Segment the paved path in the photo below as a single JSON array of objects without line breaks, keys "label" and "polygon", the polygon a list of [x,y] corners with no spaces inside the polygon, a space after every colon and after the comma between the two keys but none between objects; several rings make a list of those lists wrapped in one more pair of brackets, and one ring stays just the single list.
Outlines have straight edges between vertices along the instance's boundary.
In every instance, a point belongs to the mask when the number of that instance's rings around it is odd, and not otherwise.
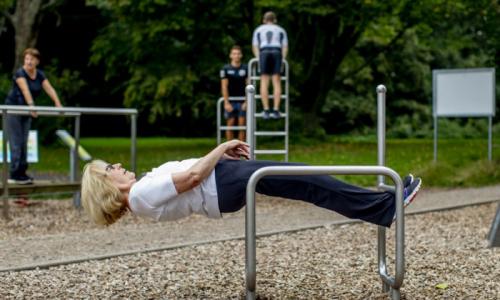
[{"label": "paved path", "polygon": [[[45,267],[55,264],[74,261],[105,258],[111,255],[134,253],[145,251],[154,251],[159,248],[168,249],[190,245],[223,240],[244,238],[244,210],[237,213],[226,215],[221,220],[212,220],[199,216],[195,216],[176,222],[119,226],[113,226],[108,229],[92,230],[76,233],[66,233],[51,235],[7,239],[0,242],[0,271],[15,269],[32,268],[36,266]],[[283,231],[291,231],[343,223],[351,221],[335,213],[298,201],[292,201],[281,199],[270,199],[266,197],[258,197],[257,204],[257,235],[265,235]],[[500,200],[500,185],[479,188],[444,190],[423,190],[419,195],[417,201],[408,208],[407,213],[416,213],[431,210],[438,210],[458,206],[483,203]]]}]

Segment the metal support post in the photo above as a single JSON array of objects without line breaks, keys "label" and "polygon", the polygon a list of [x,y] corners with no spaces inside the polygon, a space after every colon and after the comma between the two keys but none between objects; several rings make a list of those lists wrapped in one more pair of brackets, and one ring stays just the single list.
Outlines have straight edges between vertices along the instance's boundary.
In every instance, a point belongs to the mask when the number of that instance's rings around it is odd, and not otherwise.
[{"label": "metal support post", "polygon": [[489,126],[488,129],[488,159],[491,163],[492,159],[492,116],[489,116],[488,119]]},{"label": "metal support post", "polygon": [[130,167],[133,172],[136,172],[137,168],[136,161],[137,138],[137,116],[136,114],[132,114],[130,115],[131,121],[131,165]]},{"label": "metal support post", "polygon": [[[71,179],[72,182],[77,182],[79,178],[78,179],[79,169],[79,156],[80,132],[81,116],[76,114],[75,118],[74,131],[74,136],[75,144],[72,153],[73,151],[73,160],[72,171],[73,171]],[[75,192],[73,196],[73,201],[74,207],[79,208],[80,206],[80,192]]]},{"label": "metal support post", "polygon": [[3,173],[2,184],[4,189],[2,197],[3,199],[3,216],[5,220],[10,220],[9,209],[8,194],[9,196],[8,186],[9,170],[9,166],[7,152],[8,131],[7,118],[8,117],[7,110],[3,109],[2,112],[2,124],[3,132],[2,147],[3,151],[2,155],[3,161]]},{"label": "metal support post", "polygon": [[250,150],[250,159],[255,159],[255,138],[254,134],[255,128],[255,87],[252,85],[247,85],[246,88],[247,110],[246,113],[246,137]]},{"label": "metal support post", "polygon": [[438,117],[436,116],[434,116],[434,162],[437,162],[437,148],[438,130]]},{"label": "metal support post", "polygon": [[398,299],[399,291],[404,279],[404,237],[403,190],[403,184],[399,175],[393,170],[389,168],[381,166],[271,166],[262,168],[254,172],[250,178],[247,186],[246,193],[247,204],[246,205],[246,268],[246,299],[255,299],[256,293],[256,249],[255,192],[258,181],[266,176],[278,175],[282,176],[299,175],[382,175],[390,177],[395,184],[396,218],[396,238],[395,277],[389,276],[385,267],[379,270],[382,280],[390,286],[393,299]]}]

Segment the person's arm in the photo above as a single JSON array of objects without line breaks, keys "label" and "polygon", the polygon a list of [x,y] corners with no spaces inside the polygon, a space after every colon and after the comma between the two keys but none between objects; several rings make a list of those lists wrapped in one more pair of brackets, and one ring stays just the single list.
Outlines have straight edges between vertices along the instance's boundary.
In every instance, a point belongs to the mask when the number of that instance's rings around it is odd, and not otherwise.
[{"label": "person's arm", "polygon": [[42,82],[42,86],[46,93],[47,93],[54,103],[55,106],[58,107],[62,107],[60,100],[55,90],[50,83],[48,79],[46,79]]},{"label": "person's arm", "polygon": [[226,142],[219,145],[209,153],[202,158],[187,170],[185,171],[172,174],[172,179],[176,189],[179,194],[194,188],[199,185],[202,181],[208,177],[215,167],[218,161],[223,157],[230,159],[239,159],[240,155],[248,159],[249,157],[249,153],[248,144],[238,140],[233,140]]},{"label": "person's arm", "polygon": [[29,90],[28,84],[25,78],[21,77],[20,77],[16,79],[16,82],[20,89],[23,95],[27,105],[32,106],[34,106],[34,101],[30,91]]},{"label": "person's arm", "polygon": [[282,58],[285,60],[287,56],[288,50],[288,46],[283,46],[282,49]]},{"label": "person's arm", "polygon": [[258,58],[259,58],[259,50],[258,46],[252,46],[252,51],[255,57]]},{"label": "person's arm", "polygon": [[[28,84],[25,78],[23,77],[19,77],[16,79],[16,83],[19,87],[21,91],[28,106],[34,106],[35,104],[31,93],[29,89]],[[31,111],[30,113],[32,117],[36,118],[38,116],[37,115],[35,111]]]},{"label": "person's arm", "polygon": [[227,78],[223,78],[222,80],[221,78],[221,89],[222,95],[224,99],[224,108],[228,113],[232,112],[233,108],[229,101],[229,97],[228,84],[229,82]]}]

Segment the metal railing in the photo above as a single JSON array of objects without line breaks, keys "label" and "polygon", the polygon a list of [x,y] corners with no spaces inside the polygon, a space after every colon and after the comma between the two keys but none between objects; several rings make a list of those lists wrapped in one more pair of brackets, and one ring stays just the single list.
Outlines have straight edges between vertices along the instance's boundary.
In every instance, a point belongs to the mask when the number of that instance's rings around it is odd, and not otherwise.
[{"label": "metal railing", "polygon": [[[4,218],[9,219],[9,201],[8,203],[9,187],[8,181],[9,175],[9,168],[7,158],[7,143],[9,135],[6,116],[11,115],[30,115],[31,112],[36,112],[38,116],[71,117],[75,117],[74,132],[75,145],[73,149],[73,173],[70,179],[74,183],[78,181],[79,165],[79,158],[78,151],[80,140],[81,115],[126,115],[130,116],[131,122],[131,170],[136,171],[136,155],[137,115],[138,113],[136,109],[99,108],[75,107],[55,107],[33,106],[0,105],[0,113],[2,116],[3,138],[2,148],[3,150],[3,171],[2,175],[3,195],[3,214]],[[79,206],[79,203],[74,204]]]},{"label": "metal railing", "polygon": [[[255,191],[258,181],[265,176],[278,175],[379,175],[377,181],[379,189],[395,193],[396,215],[396,223],[395,234],[396,238],[395,257],[395,274],[393,278],[388,274],[386,260],[386,228],[378,225],[378,271],[382,281],[382,290],[389,293],[392,299],[400,299],[400,291],[404,278],[404,251],[405,247],[404,238],[404,216],[403,193],[403,184],[399,175],[393,170],[384,166],[385,162],[385,109],[386,87],[380,84],[377,89],[378,123],[377,127],[378,135],[378,166],[275,166],[262,168],[254,172],[248,182],[246,193],[246,260],[246,299],[255,299],[256,295],[256,236],[255,213]],[[248,107],[253,108],[252,103],[255,99],[255,87],[250,85],[246,88]],[[255,155],[254,151],[255,144],[249,138],[250,156],[253,160]],[[384,183],[384,175],[391,178],[396,186],[389,186]],[[252,132],[254,123],[247,121],[247,132]],[[250,108],[246,113],[250,115],[254,113]]]}]

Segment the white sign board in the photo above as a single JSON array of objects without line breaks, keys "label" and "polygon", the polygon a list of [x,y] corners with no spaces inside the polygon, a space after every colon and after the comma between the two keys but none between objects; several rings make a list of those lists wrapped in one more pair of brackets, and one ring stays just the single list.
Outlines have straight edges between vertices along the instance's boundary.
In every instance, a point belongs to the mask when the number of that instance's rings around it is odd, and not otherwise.
[{"label": "white sign board", "polygon": [[433,70],[433,111],[434,117],[462,117],[491,116],[495,115],[495,68],[480,68],[478,69],[459,69]]},{"label": "white sign board", "polygon": [[[37,131],[35,130],[30,130],[29,132],[27,149],[28,147],[27,160],[30,163],[37,163],[38,161],[38,142],[37,144],[38,138]],[[3,141],[3,131],[0,131],[0,163],[4,162],[3,161],[3,149],[2,145]],[[7,161],[10,162],[11,160],[9,143],[7,141]]]}]

